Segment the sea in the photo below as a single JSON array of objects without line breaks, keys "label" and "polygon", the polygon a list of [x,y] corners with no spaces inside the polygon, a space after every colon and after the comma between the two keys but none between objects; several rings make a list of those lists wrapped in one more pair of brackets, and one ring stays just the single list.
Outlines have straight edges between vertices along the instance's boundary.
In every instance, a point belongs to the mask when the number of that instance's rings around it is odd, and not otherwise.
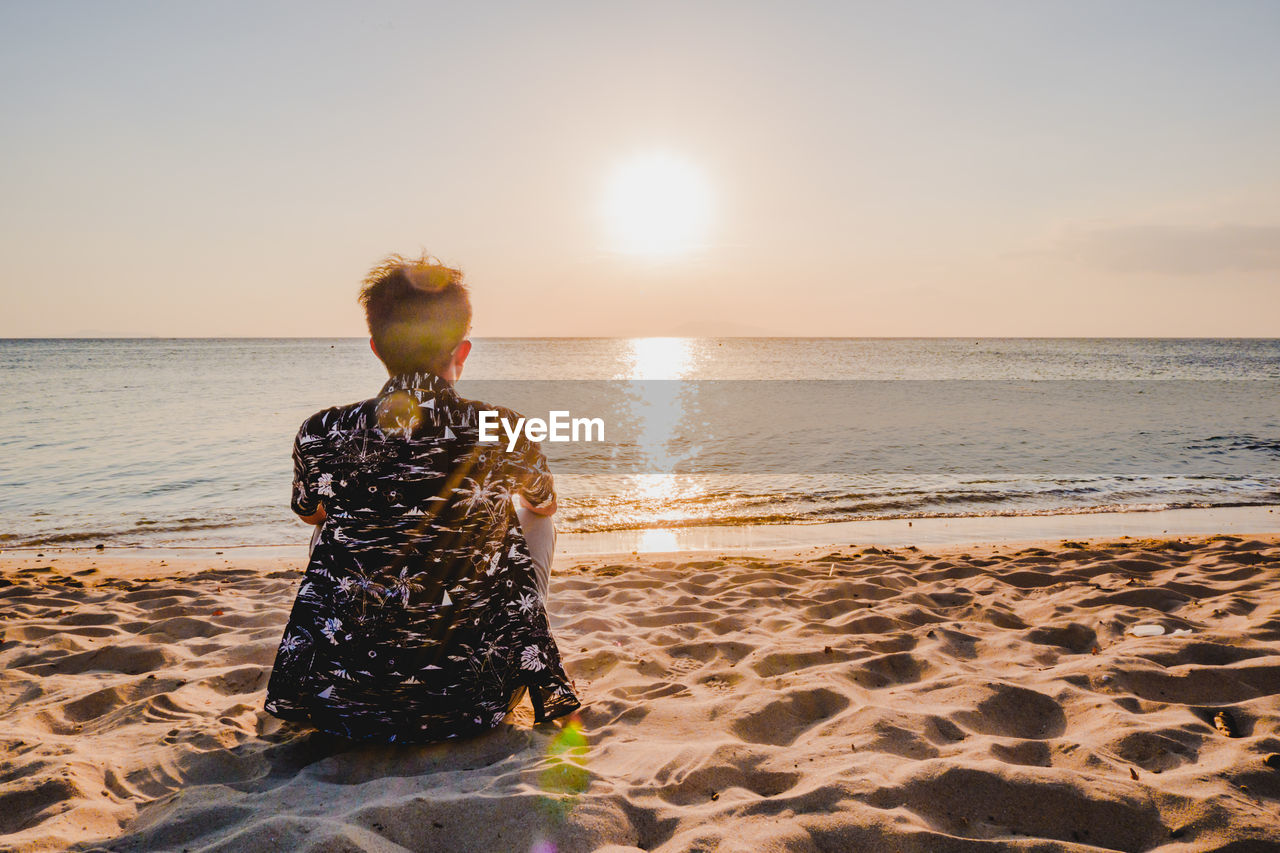
[{"label": "sea", "polygon": [[[816,525],[857,520],[1148,512],[1173,508],[1280,506],[1280,339],[1144,339],[478,338],[458,388],[464,396],[513,408],[529,418],[599,420],[601,434],[544,443],[561,499],[560,530],[570,533],[785,524]],[[308,530],[289,510],[292,442],[302,420],[319,409],[376,396],[387,376],[364,339],[146,339],[0,339],[0,549],[61,547],[286,545],[305,541]]]}]

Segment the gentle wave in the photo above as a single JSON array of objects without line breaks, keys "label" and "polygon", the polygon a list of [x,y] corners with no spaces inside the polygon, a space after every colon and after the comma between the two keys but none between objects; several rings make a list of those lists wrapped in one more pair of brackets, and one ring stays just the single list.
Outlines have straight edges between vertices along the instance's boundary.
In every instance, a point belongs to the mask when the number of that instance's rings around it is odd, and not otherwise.
[{"label": "gentle wave", "polygon": [[201,531],[233,531],[243,526],[236,521],[197,521],[173,523],[156,522],[139,524],[129,528],[99,529],[84,529],[25,537],[21,534],[8,533],[0,534],[0,541],[15,547],[71,545],[87,542],[118,543],[124,541],[149,539],[175,533],[191,533]]},{"label": "gentle wave", "polygon": [[831,522],[938,518],[1025,517],[1155,512],[1173,509],[1246,507],[1251,506],[1280,506],[1280,493],[1268,499],[1252,501],[1174,501],[1134,504],[1103,504],[1033,508],[1007,508],[950,512],[923,510],[908,510],[893,512],[845,512],[827,509],[815,509],[792,513],[743,514],[734,516],[720,515],[667,519],[657,522],[586,523],[573,526],[565,532],[592,533],[626,530],[782,524],[822,524]]},{"label": "gentle wave", "polygon": [[[1107,504],[1046,508],[1006,508],[981,511],[940,512],[921,510],[886,513],[847,512],[817,509],[795,513],[767,513],[663,519],[645,522],[601,524],[597,523],[559,523],[563,533],[601,533],[638,530],[790,524],[811,525],[851,521],[1025,517],[1037,517],[1156,512],[1175,509],[1253,507],[1280,507],[1280,494],[1270,500],[1209,502],[1197,501],[1132,504]],[[138,529],[124,530],[116,529],[88,530],[24,538],[11,534],[0,534],[7,547],[21,549],[81,547],[88,543],[130,547],[143,546],[204,545],[222,547],[244,545],[267,547],[298,545],[305,543],[306,537],[295,525],[279,524],[266,528],[232,522],[212,522],[204,524],[156,526],[148,529],[148,536],[139,536]],[[195,534],[205,535],[165,536],[161,534]]]}]

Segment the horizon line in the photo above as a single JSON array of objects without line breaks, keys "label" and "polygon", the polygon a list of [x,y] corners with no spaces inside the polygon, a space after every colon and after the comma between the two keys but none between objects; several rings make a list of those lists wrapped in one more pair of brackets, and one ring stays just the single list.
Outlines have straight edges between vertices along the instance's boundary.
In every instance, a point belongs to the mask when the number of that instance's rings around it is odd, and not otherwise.
[{"label": "horizon line", "polygon": [[[484,335],[468,336],[472,340],[581,340],[704,339],[778,340],[782,339],[803,340],[1250,340],[1263,341],[1280,340],[1280,336],[1234,335],[792,335],[784,334],[730,335]],[[363,341],[368,339],[368,335],[199,335],[173,336],[153,334],[149,335],[53,335],[0,337],[0,342],[49,341],[130,341],[259,340],[324,340]]]}]

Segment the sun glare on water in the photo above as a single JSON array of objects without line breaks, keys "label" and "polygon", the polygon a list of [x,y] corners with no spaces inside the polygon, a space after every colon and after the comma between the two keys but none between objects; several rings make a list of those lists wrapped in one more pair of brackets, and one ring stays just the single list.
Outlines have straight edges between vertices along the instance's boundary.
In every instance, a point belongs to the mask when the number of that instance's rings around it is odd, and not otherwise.
[{"label": "sun glare on water", "polygon": [[659,152],[635,156],[619,165],[612,175],[606,190],[604,213],[615,248],[629,255],[660,258],[683,254],[697,247],[705,238],[711,212],[711,193],[705,177],[695,165],[675,155]]}]

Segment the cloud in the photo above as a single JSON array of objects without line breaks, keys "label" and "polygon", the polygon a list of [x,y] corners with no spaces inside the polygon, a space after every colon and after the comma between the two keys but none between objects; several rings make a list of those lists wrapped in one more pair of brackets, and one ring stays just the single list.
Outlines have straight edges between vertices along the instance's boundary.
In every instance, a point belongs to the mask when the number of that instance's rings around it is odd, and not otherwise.
[{"label": "cloud", "polygon": [[1221,225],[1213,226],[1185,226],[1139,225],[1075,231],[1063,241],[1062,250],[1069,256],[1091,265],[1118,272],[1193,275],[1235,271],[1257,271],[1280,270],[1280,226]]}]

